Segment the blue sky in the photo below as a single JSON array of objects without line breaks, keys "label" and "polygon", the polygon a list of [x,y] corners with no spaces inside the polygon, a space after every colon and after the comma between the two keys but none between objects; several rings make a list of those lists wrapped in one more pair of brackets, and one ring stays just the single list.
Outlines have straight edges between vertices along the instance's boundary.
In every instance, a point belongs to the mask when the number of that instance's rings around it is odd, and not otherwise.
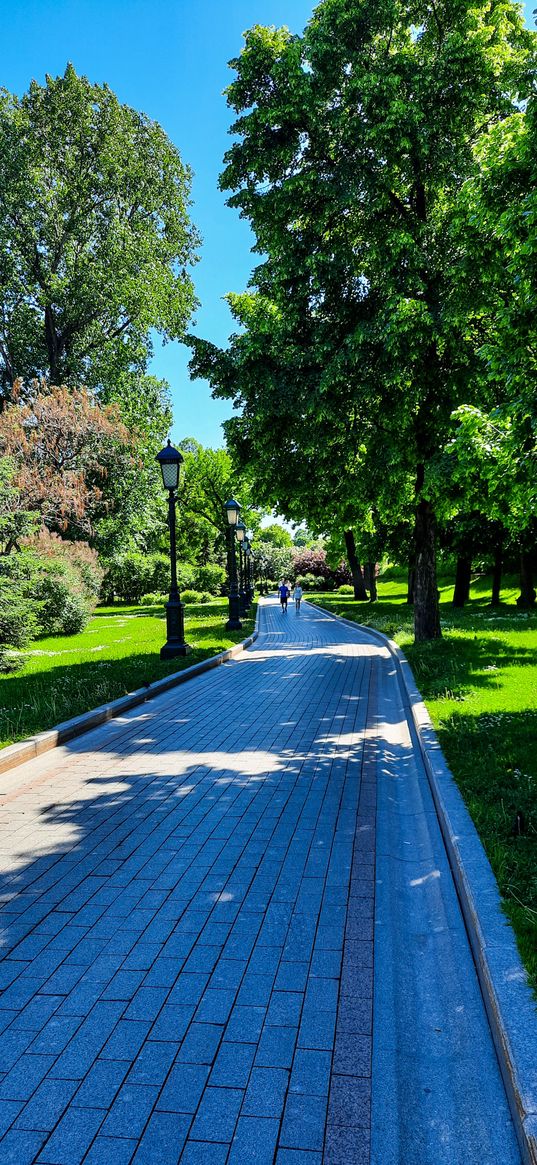
[{"label": "blue sky", "polygon": [[[216,189],[223,155],[231,140],[227,132],[232,119],[222,92],[233,76],[226,63],[240,52],[243,31],[256,23],[282,25],[300,33],[313,10],[316,0],[0,0],[1,59],[0,85],[22,95],[33,77],[42,83],[46,73],[62,73],[68,60],[94,83],[107,82],[122,101],[158,120],[194,171],[192,216],[203,238],[201,260],[193,272],[200,306],[195,331],[219,344],[225,344],[233,325],[223,297],[229,290],[243,290],[256,259],[250,252],[252,238],[247,224],[225,205],[225,197]],[[205,444],[222,444],[221,421],[231,413],[228,403],[212,401],[208,385],[188,379],[188,351],[176,342],[156,351],[152,371],[168,379],[172,388],[175,418],[173,437],[193,436]],[[525,4],[527,23],[533,28],[532,10],[537,0]]]},{"label": "blue sky", "polygon": [[[224,346],[232,329],[232,320],[223,296],[230,290],[240,291],[245,287],[256,258],[250,254],[252,237],[247,224],[225,205],[225,197],[216,189],[224,153],[231,141],[227,131],[232,119],[222,92],[233,76],[226,63],[240,52],[243,31],[256,23],[286,25],[300,33],[314,9],[311,0],[0,0],[0,85],[21,95],[34,77],[42,84],[46,73],[62,74],[68,60],[94,83],[107,82],[121,100],[156,119],[179,148],[183,159],[194,171],[192,216],[203,238],[202,258],[192,272],[201,306],[196,315],[196,332]],[[170,381],[174,403],[174,439],[190,434],[205,444],[217,446],[224,442],[220,422],[232,413],[229,403],[213,401],[207,384],[189,380],[187,367],[189,352],[183,345],[174,342],[156,350],[152,371]]]}]

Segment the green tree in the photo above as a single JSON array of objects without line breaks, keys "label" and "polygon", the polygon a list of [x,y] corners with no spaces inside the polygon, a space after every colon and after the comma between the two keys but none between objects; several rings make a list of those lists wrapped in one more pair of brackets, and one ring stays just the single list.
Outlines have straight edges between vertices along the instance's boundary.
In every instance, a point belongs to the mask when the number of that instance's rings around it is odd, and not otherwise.
[{"label": "green tree", "polygon": [[240,328],[226,353],[194,339],[193,371],[209,378],[217,395],[231,397],[242,413],[226,425],[233,455],[248,466],[260,497],[291,519],[305,517],[316,528],[326,529],[330,506],[345,528],[362,523],[373,504],[387,530],[413,520],[416,564],[415,631],[418,640],[440,636],[435,563],[435,518],[428,478],[431,463],[445,441],[454,407],[475,403],[484,383],[471,336],[451,307],[459,257],[448,244],[449,230],[464,184],[476,171],[475,142],[486,128],[510,117],[531,88],[534,36],[523,28],[518,7],[509,0],[441,0],[409,6],[398,0],[322,0],[301,39],[284,29],[250,29],[227,97],[239,116],[233,130],[240,137],[227,154],[222,187],[233,192],[229,201],[253,225],[258,253],[267,256],[252,277],[252,290],[228,298]]},{"label": "green tree", "polygon": [[109,87],[93,85],[68,65],[62,78],[47,77],[44,87],[33,81],[21,100],[3,90],[0,102],[0,402],[10,400],[14,381],[44,375],[51,383],[84,384],[92,388],[110,387],[128,369],[144,370],[151,350],[151,329],[170,339],[182,336],[194,304],[193,286],[186,269],[193,261],[197,238],[188,218],[190,171],[158,123],[120,103]]},{"label": "green tree", "polygon": [[283,548],[288,548],[292,546],[293,542],[290,534],[284,527],[277,523],[274,523],[259,529],[257,533],[257,538],[258,542],[267,543]]}]

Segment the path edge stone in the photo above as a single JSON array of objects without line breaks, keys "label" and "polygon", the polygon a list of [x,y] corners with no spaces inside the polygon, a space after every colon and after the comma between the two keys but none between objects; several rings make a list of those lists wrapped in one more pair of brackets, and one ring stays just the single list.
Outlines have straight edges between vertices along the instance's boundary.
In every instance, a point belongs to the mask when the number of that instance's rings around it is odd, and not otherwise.
[{"label": "path edge stone", "polygon": [[388,649],[396,665],[406,711],[415,730],[434,801],[450,865],[457,890],[502,1074],[524,1165],[537,1165],[537,1007],[518,950],[513,930],[501,907],[499,888],[479,836],[453,776],[445,760],[428,712],[418,689],[409,663],[400,647],[381,632],[334,614],[318,604],[312,604],[331,617],[375,639]]},{"label": "path edge stone", "polygon": [[170,689],[219,666],[241,654],[254,643],[259,633],[259,616],[260,606],[258,602],[254,632],[243,641],[214,656],[164,677],[147,686],[134,691],[57,725],[50,729],[8,746],[0,751],[0,775],[13,769],[97,727],[123,713],[162,694]]}]

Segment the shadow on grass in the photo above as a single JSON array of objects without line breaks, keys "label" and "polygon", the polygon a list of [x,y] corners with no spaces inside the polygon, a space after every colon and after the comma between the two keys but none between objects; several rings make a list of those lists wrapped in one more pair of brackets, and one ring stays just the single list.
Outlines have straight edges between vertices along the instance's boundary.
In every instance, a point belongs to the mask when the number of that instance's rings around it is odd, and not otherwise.
[{"label": "shadow on grass", "polygon": [[[537,991],[537,882],[535,876],[537,865],[537,809],[534,772],[537,741],[537,710],[519,712],[494,712],[471,715],[460,713],[436,728],[440,744],[479,832],[505,901],[505,908],[515,927],[522,956]],[[523,832],[517,833],[517,814],[522,814]]]},{"label": "shadow on grass", "polygon": [[1,677],[0,739],[4,745],[51,728],[64,721],[145,686],[149,686],[157,680],[215,656],[229,647],[231,642],[239,643],[251,633],[253,627],[247,624],[241,632],[231,633],[222,630],[220,643],[217,631],[212,632],[209,645],[194,647],[187,656],[161,661],[158,651],[131,654],[112,659],[100,659],[57,666],[47,671],[25,674],[18,673]]}]

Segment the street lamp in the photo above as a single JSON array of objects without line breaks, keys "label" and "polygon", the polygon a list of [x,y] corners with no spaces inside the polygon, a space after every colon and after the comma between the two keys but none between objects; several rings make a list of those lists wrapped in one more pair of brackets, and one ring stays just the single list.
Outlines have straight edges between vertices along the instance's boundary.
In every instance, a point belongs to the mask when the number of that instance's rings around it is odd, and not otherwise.
[{"label": "street lamp", "polygon": [[242,615],[246,615],[248,603],[245,586],[244,573],[244,558],[243,553],[244,543],[246,536],[246,527],[243,521],[239,521],[236,526],[236,535],[239,546],[239,587],[240,609]]},{"label": "street lamp", "polygon": [[169,439],[166,447],[159,452],[156,457],[161,469],[163,484],[168,491],[168,520],[170,535],[171,584],[166,610],[167,642],[161,649],[160,657],[164,659],[187,655],[191,648],[184,640],[184,605],[181,601],[177,583],[176,548],[176,521],[175,516],[176,492],[179,482],[180,465],[184,461],[181,453],[173,447]]},{"label": "street lamp", "polygon": [[245,545],[245,550],[247,562],[247,589],[248,601],[251,606],[254,597],[253,576],[253,561],[251,555],[251,546],[254,534],[251,530],[247,530]]},{"label": "street lamp", "polygon": [[230,499],[224,504],[227,520],[227,550],[229,585],[229,616],[226,626],[226,630],[242,630],[242,625],[240,618],[240,599],[237,581],[237,575],[235,551],[235,531],[240,517],[240,506],[234,499]]},{"label": "street lamp", "polygon": [[247,606],[249,607],[252,602],[253,597],[252,590],[252,583],[250,583],[250,553],[253,553],[250,549],[249,539],[245,537],[245,589]]}]

